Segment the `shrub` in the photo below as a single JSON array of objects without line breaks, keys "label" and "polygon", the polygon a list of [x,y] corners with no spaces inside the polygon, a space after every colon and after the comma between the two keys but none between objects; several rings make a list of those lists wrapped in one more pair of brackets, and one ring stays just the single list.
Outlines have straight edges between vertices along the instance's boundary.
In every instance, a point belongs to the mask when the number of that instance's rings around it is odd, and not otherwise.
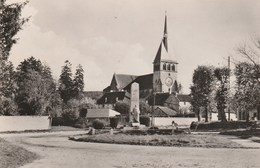
[{"label": "shrub", "polygon": [[52,118],[52,126],[74,126],[77,120],[77,119],[68,118],[60,117],[56,117]]},{"label": "shrub", "polygon": [[74,125],[74,127],[79,128],[86,128],[87,126],[87,119],[85,118],[79,117],[81,118],[78,118]]},{"label": "shrub", "polygon": [[246,128],[251,126],[256,122],[254,121],[247,122],[245,121],[233,121],[223,122],[217,121],[213,121],[211,122],[192,122],[190,128],[193,129],[204,130],[208,130],[225,129],[233,129]]},{"label": "shrub", "polygon": [[53,117],[52,120],[52,126],[58,126],[63,125],[63,118],[61,117]]},{"label": "shrub", "polygon": [[103,129],[105,127],[106,123],[104,120],[95,119],[92,123],[92,126],[96,129]]},{"label": "shrub", "polygon": [[148,116],[140,116],[140,124],[142,124],[148,127],[150,126],[150,117]]},{"label": "shrub", "polygon": [[113,128],[117,128],[119,122],[119,118],[117,117],[112,117],[114,118],[110,118],[110,126]]}]

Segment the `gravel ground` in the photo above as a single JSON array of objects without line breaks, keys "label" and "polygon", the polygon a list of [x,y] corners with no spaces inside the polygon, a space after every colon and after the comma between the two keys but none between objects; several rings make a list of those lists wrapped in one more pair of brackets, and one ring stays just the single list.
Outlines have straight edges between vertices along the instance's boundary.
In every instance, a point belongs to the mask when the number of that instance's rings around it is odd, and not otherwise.
[{"label": "gravel ground", "polygon": [[76,142],[68,140],[68,136],[78,133],[85,133],[85,131],[70,132],[66,132],[42,133],[37,133],[13,135],[0,135],[9,141],[24,147],[27,149],[40,155],[41,158],[27,165],[23,166],[23,168],[60,168],[58,167],[66,168],[77,167],[114,168],[154,168],[161,167],[166,168],[189,167],[226,168],[224,167],[234,168],[259,167],[260,161],[257,156],[260,155],[260,149],[238,149],[216,148],[205,148],[173,147],[143,146],[128,145],[108,144],[101,144],[80,142]]}]

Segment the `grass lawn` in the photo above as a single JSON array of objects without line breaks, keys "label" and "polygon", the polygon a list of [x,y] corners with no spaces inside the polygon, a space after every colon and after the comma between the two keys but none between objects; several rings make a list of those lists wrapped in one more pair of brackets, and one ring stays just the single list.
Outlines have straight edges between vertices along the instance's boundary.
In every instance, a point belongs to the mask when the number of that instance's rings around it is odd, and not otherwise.
[{"label": "grass lawn", "polygon": [[39,157],[35,154],[26,150],[26,149],[13,145],[6,141],[0,138],[0,167],[3,168],[17,168],[27,163],[29,163],[38,158]]},{"label": "grass lawn", "polygon": [[242,146],[234,142],[233,142],[222,136],[216,135],[197,135],[187,134],[165,135],[132,135],[120,134],[122,133],[111,135],[106,133],[106,134],[89,135],[85,135],[70,137],[69,139],[71,140],[87,142],[105,143],[122,144],[138,145],[157,146],[167,146],[190,147],[196,147],[217,148],[241,148]]}]

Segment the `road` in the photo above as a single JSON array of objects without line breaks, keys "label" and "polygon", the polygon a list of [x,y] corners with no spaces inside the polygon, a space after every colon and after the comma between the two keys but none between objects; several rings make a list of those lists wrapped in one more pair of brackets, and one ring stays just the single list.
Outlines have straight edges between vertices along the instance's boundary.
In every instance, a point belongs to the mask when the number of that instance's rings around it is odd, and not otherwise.
[{"label": "road", "polygon": [[68,132],[42,133],[7,134],[0,134],[0,137],[2,137],[14,144],[21,146],[40,155],[40,159],[36,160],[33,162],[22,167],[25,168],[73,168],[135,168],[181,168],[185,167],[200,168],[226,168],[224,167],[233,168],[255,168],[260,166],[260,159],[257,158],[260,156],[260,149],[247,149],[205,148],[173,147],[163,147],[141,146],[128,145],[104,144],[80,142],[76,142],[68,140],[68,136],[75,134],[85,133],[80,131],[74,132]]}]

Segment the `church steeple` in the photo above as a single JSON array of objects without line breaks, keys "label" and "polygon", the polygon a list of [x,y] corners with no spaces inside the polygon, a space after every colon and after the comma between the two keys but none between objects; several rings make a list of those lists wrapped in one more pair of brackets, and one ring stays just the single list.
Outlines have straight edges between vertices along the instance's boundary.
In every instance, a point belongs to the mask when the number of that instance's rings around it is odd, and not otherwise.
[{"label": "church steeple", "polygon": [[167,23],[167,16],[165,13],[165,19],[164,28],[163,37],[158,50],[156,56],[154,60],[154,63],[160,63],[162,60],[167,61],[172,61],[171,55],[172,53],[169,54],[168,38]]},{"label": "church steeple", "polygon": [[165,18],[164,31],[163,39],[163,43],[167,52],[168,52],[168,38],[167,25],[167,15],[165,12]]},{"label": "church steeple", "polygon": [[163,37],[158,49],[156,56],[153,63],[154,64],[153,83],[153,91],[156,92],[162,92],[166,93],[166,92],[170,93],[175,92],[177,91],[175,87],[174,88],[175,82],[177,85],[177,65],[178,63],[174,60],[172,59],[173,55],[172,51],[169,51],[171,47],[169,47],[168,42],[167,20],[167,15],[165,12],[165,17],[164,28]]}]

